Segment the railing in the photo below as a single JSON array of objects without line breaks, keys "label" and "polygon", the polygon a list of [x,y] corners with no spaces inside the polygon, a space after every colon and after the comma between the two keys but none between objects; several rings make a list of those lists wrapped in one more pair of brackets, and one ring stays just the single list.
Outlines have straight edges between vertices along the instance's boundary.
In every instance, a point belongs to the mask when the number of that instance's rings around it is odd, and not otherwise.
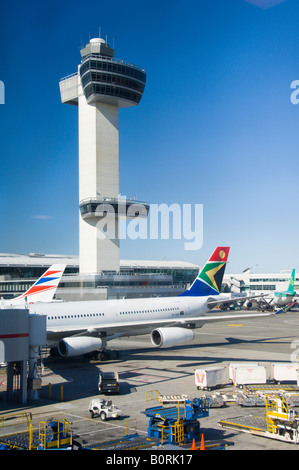
[{"label": "railing", "polygon": [[[57,431],[51,430],[51,432],[48,428],[49,422],[45,422],[43,421],[39,423],[39,436],[40,444],[41,448],[45,449],[53,447],[58,448],[67,445],[72,446],[72,424],[65,419],[61,421],[57,421]],[[47,439],[50,438],[50,440]]]},{"label": "railing", "polygon": [[18,413],[1,415],[0,418],[0,426],[2,427],[7,426],[11,426],[19,424],[23,424],[24,420],[27,424],[27,429],[28,431],[32,418],[32,414],[29,412],[22,412]]},{"label": "railing", "polygon": [[60,81],[62,81],[66,80],[70,78],[78,75],[78,72],[75,72],[67,76],[60,79]]},{"label": "railing", "polygon": [[100,196],[98,197],[94,197],[86,198],[82,200],[79,202],[79,206],[90,203],[96,203],[100,204],[104,203],[108,203],[110,202],[114,204],[117,203],[122,203],[124,204],[128,202],[131,203],[138,204],[149,205],[149,203],[129,198],[129,199],[125,198],[115,197],[116,198],[105,196]]},{"label": "railing", "polygon": [[102,60],[100,61],[105,61],[114,63],[118,63],[126,66],[133,67],[141,71],[145,72],[145,69],[139,66],[128,62],[121,59],[113,58],[108,57],[93,53],[89,53],[91,54],[86,55],[82,61],[82,62],[91,57],[95,58],[99,58]]}]

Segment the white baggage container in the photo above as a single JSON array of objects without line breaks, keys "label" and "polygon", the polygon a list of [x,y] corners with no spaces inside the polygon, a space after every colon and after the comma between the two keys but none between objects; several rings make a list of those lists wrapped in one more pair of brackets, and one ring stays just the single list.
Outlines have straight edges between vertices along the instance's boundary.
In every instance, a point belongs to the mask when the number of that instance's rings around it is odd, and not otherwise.
[{"label": "white baggage container", "polygon": [[228,383],[228,379],[227,374],[226,367],[208,367],[210,368],[198,369],[195,370],[195,384],[198,390],[201,389],[209,389],[223,385]]},{"label": "white baggage container", "polygon": [[266,367],[262,366],[257,366],[251,365],[249,366],[238,366],[233,369],[233,385],[241,387],[244,385],[251,384],[265,384],[267,381]]},{"label": "white baggage container", "polygon": [[280,383],[281,382],[286,381],[284,382],[293,381],[297,381],[297,365],[293,363],[289,362],[291,363],[270,363],[270,378],[275,381]]},{"label": "white baggage container", "polygon": [[233,380],[233,372],[236,367],[245,367],[256,366],[260,365],[258,363],[248,362],[238,362],[236,363],[230,363],[229,366],[229,378],[232,382]]}]

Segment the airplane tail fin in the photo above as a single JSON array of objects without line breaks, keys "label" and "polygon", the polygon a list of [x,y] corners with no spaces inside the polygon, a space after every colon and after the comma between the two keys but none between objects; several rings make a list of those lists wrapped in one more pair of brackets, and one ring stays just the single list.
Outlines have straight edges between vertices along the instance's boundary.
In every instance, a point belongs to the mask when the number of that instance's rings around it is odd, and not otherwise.
[{"label": "airplane tail fin", "polygon": [[292,301],[288,303],[288,304],[273,312],[273,315],[283,314],[285,313],[293,307],[297,302],[296,301]]},{"label": "airplane tail fin", "polygon": [[51,302],[53,298],[63,273],[66,265],[56,264],[50,267],[26,292],[10,301],[11,305],[19,305],[25,303],[25,297],[28,303],[43,302]]},{"label": "airplane tail fin", "polygon": [[295,294],[294,288],[295,280],[295,269],[292,270],[292,271],[290,280],[288,288],[288,293],[293,294]]},{"label": "airplane tail fin", "polygon": [[223,278],[229,253],[230,247],[217,247],[216,249],[203,268],[189,289],[180,295],[183,296],[198,296],[219,295]]}]

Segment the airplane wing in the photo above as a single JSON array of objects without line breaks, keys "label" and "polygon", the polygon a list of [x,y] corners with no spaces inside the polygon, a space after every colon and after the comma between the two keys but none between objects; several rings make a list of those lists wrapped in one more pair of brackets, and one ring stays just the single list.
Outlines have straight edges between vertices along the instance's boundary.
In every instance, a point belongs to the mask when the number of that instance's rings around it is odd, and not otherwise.
[{"label": "airplane wing", "polygon": [[220,310],[217,315],[212,315],[208,314],[196,317],[190,317],[166,319],[156,319],[152,321],[148,320],[140,321],[133,321],[122,323],[107,323],[98,327],[88,328],[84,327],[75,329],[71,328],[62,330],[55,330],[47,331],[47,336],[49,340],[54,340],[56,341],[63,338],[77,336],[83,336],[106,337],[108,341],[110,337],[133,336],[139,334],[145,334],[150,333],[155,329],[161,327],[176,327],[192,329],[202,327],[205,323],[214,322],[219,322],[236,319],[252,318],[272,316],[284,313],[286,311],[282,308],[274,312],[251,314],[245,313],[225,315],[222,315]]},{"label": "airplane wing", "polygon": [[267,296],[269,294],[254,294],[256,295],[245,296],[247,297],[242,296],[238,297],[232,297],[227,299],[221,300],[216,300],[212,299],[212,300],[208,302],[207,306],[211,309],[220,305],[231,304],[235,302],[245,302],[254,298],[262,298]]}]

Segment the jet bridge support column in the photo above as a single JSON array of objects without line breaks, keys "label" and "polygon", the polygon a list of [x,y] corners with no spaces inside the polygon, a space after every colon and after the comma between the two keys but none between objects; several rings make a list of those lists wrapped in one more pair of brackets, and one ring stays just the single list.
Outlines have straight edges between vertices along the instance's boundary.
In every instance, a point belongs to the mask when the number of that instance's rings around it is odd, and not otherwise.
[{"label": "jet bridge support column", "polygon": [[[34,399],[38,398],[38,394],[35,388],[36,382],[37,357],[36,352],[40,346],[46,345],[46,315],[41,315],[29,314],[28,308],[10,308],[0,309],[0,362],[7,362],[7,401],[13,401],[16,395],[17,401],[23,404],[27,402],[27,399]],[[30,360],[30,369],[29,380],[27,380],[27,368],[28,360]]]},{"label": "jet bridge support column", "polygon": [[22,360],[24,361],[9,362],[7,366],[7,399],[10,403],[14,398],[14,389],[16,389],[17,395],[17,399],[21,404],[25,404],[27,401],[27,360]]}]

